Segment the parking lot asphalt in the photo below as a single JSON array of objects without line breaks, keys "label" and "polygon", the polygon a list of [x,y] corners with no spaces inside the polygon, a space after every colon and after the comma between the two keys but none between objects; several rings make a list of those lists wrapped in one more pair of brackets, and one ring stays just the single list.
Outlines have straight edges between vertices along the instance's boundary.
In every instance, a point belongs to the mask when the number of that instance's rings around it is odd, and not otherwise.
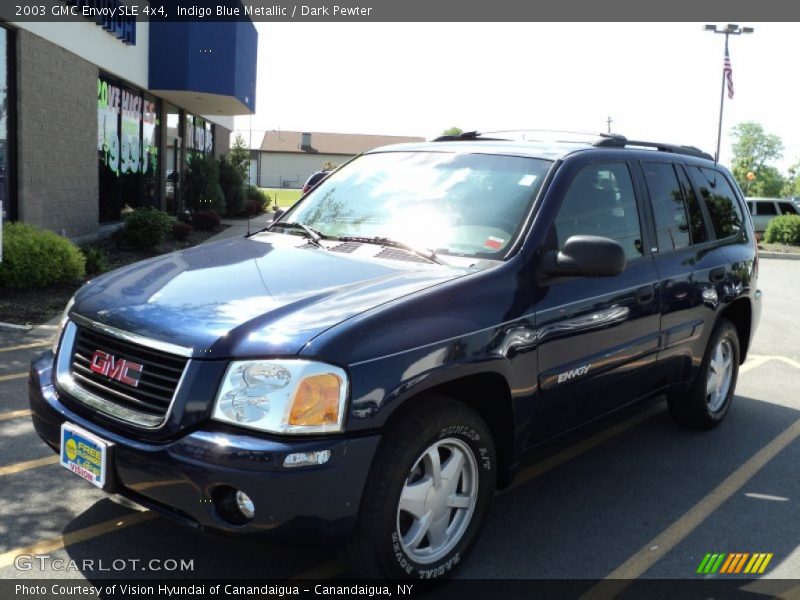
[{"label": "parking lot asphalt", "polygon": [[[706,553],[773,553],[773,558],[761,578],[800,579],[800,476],[800,342],[800,261],[762,260],[759,285],[765,294],[762,321],[739,380],[735,401],[724,424],[710,433],[689,432],[670,422],[664,403],[650,403],[605,420],[540,450],[510,489],[498,494],[479,542],[457,576],[464,578],[591,578],[697,578],[696,569]],[[347,578],[348,571],[333,549],[317,546],[277,547],[201,534],[104,494],[60,467],[54,454],[34,433],[27,410],[26,374],[30,360],[44,350],[47,339],[24,333],[0,333],[0,579],[66,578],[96,580],[108,577],[253,578]],[[58,570],[33,563],[28,570],[15,564],[17,556],[34,554],[79,561],[102,559],[106,566],[125,558],[127,566],[120,571]],[[192,560],[192,572],[141,570],[152,559]],[[754,592],[767,581],[748,582]]]}]

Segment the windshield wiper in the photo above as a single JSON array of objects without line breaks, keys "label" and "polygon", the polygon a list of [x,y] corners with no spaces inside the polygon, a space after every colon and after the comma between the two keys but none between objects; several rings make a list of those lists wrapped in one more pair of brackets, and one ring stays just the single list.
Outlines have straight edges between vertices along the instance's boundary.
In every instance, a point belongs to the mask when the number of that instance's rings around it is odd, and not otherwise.
[{"label": "windshield wiper", "polygon": [[338,236],[335,238],[340,241],[351,242],[357,242],[380,245],[400,249],[414,254],[436,264],[443,264],[437,258],[434,250],[422,250],[409,245],[403,242],[384,237]]},{"label": "windshield wiper", "polygon": [[303,236],[307,239],[314,245],[321,248],[325,247],[319,242],[324,236],[318,231],[300,223],[294,222],[277,221],[265,228],[268,232],[275,227],[280,227],[294,229],[302,232]]}]

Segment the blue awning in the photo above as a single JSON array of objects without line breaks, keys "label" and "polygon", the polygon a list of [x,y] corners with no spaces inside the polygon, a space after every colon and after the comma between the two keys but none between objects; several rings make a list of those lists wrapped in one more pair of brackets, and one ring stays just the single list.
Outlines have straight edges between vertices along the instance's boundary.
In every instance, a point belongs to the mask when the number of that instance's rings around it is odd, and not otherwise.
[{"label": "blue awning", "polygon": [[205,22],[199,21],[175,22],[161,22],[151,21],[149,29],[149,90],[192,113],[210,115],[245,115],[255,111],[255,94],[258,35],[252,21]]}]

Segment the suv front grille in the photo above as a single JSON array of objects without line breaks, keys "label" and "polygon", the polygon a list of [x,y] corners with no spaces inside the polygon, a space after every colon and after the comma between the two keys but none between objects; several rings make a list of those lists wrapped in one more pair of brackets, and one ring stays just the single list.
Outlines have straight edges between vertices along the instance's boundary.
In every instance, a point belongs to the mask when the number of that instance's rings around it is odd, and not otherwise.
[{"label": "suv front grille", "polygon": [[[83,326],[78,325],[70,363],[70,373],[76,385],[106,402],[124,409],[124,414],[142,414],[142,424],[165,420],[188,359],[170,354],[98,332]],[[90,367],[96,350],[112,355],[117,363],[122,359],[142,366],[136,387],[93,371]]]}]

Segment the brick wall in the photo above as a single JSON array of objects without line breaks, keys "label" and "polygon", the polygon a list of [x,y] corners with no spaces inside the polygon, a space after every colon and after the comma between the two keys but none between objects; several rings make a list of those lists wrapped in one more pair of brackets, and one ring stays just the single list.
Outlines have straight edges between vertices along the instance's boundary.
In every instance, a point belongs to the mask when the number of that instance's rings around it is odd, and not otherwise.
[{"label": "brick wall", "polygon": [[95,233],[98,228],[98,161],[96,148],[97,128],[97,67],[73,54],[24,30],[18,30],[17,98],[19,178],[19,204],[20,220],[75,237]]}]

